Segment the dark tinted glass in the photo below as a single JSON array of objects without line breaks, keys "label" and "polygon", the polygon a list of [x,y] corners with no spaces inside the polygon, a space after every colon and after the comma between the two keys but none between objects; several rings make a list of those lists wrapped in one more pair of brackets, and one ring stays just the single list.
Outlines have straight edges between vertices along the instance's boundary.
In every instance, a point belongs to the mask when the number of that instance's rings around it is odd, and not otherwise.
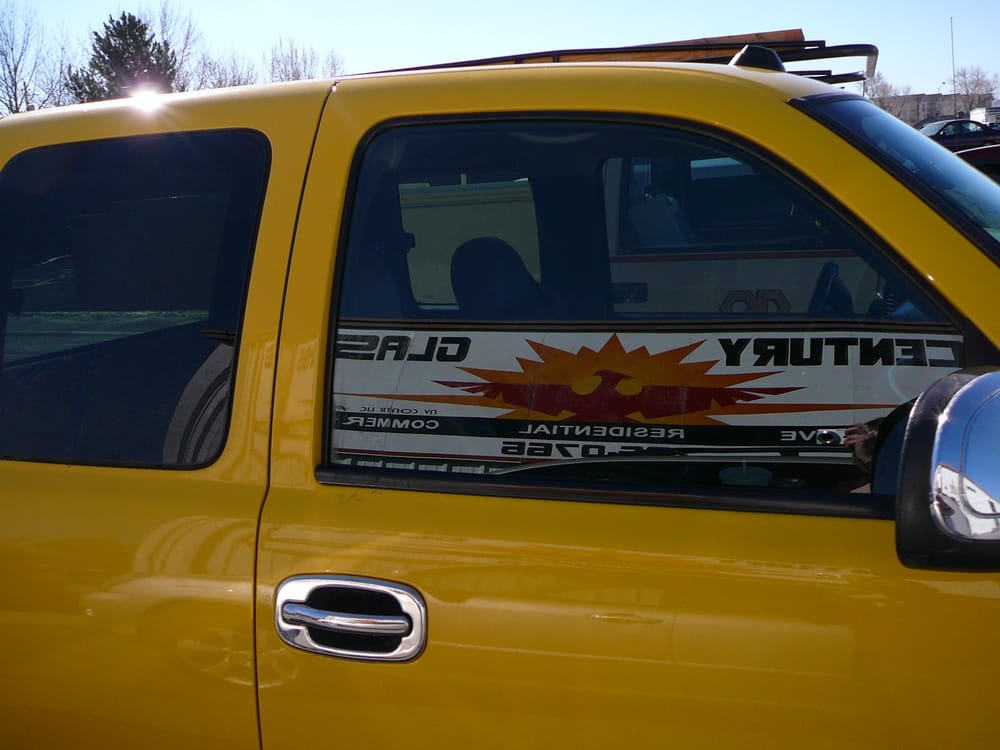
[{"label": "dark tinted glass", "polygon": [[10,162],[0,175],[0,205],[5,231],[0,247],[0,456],[11,459],[145,466],[181,466],[207,463],[222,449],[228,416],[228,397],[250,263],[268,165],[268,145],[263,136],[246,130],[148,136],[62,145],[25,152]]}]

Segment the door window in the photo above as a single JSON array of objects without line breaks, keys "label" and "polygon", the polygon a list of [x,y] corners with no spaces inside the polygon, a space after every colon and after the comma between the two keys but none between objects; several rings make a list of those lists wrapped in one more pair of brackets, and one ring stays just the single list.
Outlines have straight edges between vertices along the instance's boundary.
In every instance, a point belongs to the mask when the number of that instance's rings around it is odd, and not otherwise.
[{"label": "door window", "polygon": [[[872,459],[904,406],[936,378],[963,365],[963,340],[945,315],[866,229],[782,163],[706,134],[649,124],[531,121],[404,126],[377,135],[363,155],[355,210],[346,240],[334,351],[329,450],[331,465],[424,475],[478,475],[483,491],[525,482],[567,489],[600,486],[657,494],[672,486],[690,489],[766,485],[789,493],[870,491],[876,474]],[[893,492],[893,464],[886,458],[876,493]]]},{"label": "door window", "polygon": [[148,136],[62,145],[26,152],[13,159],[0,174],[0,206],[6,227],[0,264],[0,456],[13,459],[121,465],[178,466],[205,464],[221,451],[229,410],[229,387],[268,160],[268,145],[260,134],[241,131]]}]

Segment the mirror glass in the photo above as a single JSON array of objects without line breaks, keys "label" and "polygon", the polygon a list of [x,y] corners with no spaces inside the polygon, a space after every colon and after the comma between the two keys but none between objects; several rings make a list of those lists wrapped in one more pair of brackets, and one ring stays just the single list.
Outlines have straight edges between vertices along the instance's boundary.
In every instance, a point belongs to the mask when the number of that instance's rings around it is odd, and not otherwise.
[{"label": "mirror glass", "polygon": [[931,514],[942,531],[954,537],[969,540],[983,540],[1000,539],[1000,371],[985,374],[974,380],[957,393],[942,416],[937,430],[932,463],[932,483]]}]

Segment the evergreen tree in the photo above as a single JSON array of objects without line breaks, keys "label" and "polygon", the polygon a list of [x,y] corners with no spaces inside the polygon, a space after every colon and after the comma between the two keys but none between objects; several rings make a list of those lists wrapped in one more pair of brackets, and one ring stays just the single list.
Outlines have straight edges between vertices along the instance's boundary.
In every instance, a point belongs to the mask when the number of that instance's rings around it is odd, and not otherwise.
[{"label": "evergreen tree", "polygon": [[158,42],[147,23],[132,14],[123,12],[117,20],[111,17],[103,25],[103,32],[93,32],[92,54],[87,67],[69,70],[67,89],[76,102],[91,102],[122,97],[139,88],[149,88],[161,92],[172,92],[177,70],[177,56],[168,42]]}]

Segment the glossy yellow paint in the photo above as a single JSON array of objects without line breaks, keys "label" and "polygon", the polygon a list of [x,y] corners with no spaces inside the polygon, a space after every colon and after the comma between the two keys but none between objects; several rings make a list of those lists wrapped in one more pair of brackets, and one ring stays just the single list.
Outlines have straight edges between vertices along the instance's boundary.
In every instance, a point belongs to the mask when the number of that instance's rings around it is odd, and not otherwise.
[{"label": "glossy yellow paint", "polygon": [[[997,268],[919,200],[825,129],[786,105],[787,98],[827,90],[797,77],[681,66],[669,76],[657,65],[539,67],[364,77],[326,83],[171,97],[150,111],[124,102],[14,117],[0,121],[0,163],[35,145],[145,133],[250,126],[266,134],[272,145],[271,177],[254,260],[228,443],[219,462],[197,471],[162,471],[0,462],[0,698],[3,745],[42,747],[100,744],[110,747],[296,747],[328,742],[359,747],[805,747],[820,748],[986,746],[992,744],[992,691],[1000,661],[1000,579],[989,575],[914,572],[896,560],[891,522],[650,507],[589,503],[320,486],[313,475],[322,453],[329,315],[338,242],[353,158],[371,127],[397,118],[501,112],[608,112],[687,120],[728,132],[782,157],[866,223],[997,344],[1000,326],[991,311]],[[372,664],[331,659],[290,649],[274,633],[274,589],[288,576],[321,573],[360,575],[408,583],[428,599],[429,639],[425,653],[410,664]]]},{"label": "glossy yellow paint", "polygon": [[266,134],[272,145],[271,179],[249,288],[254,302],[245,317],[229,441],[221,458],[207,469],[167,471],[0,462],[0,562],[0,743],[5,747],[53,747],[242,748],[258,746],[252,616],[256,522],[266,490],[274,362],[284,283],[299,194],[315,128],[329,85],[289,87],[263,97],[231,94],[166,98],[158,109],[141,109],[127,102],[9,117],[0,122],[0,164],[26,149],[49,144],[156,132],[254,126]]},{"label": "glossy yellow paint", "polygon": [[[975,747],[988,735],[988,711],[988,682],[996,661],[982,646],[997,641],[991,624],[1000,613],[996,580],[983,576],[915,575],[902,571],[894,557],[891,523],[437,495],[322,488],[310,492],[281,493],[269,509],[263,537],[258,642],[263,652],[279,651],[266,592],[289,573],[326,572],[367,575],[411,583],[428,598],[429,641],[425,654],[409,665],[354,664],[289,650],[284,681],[261,689],[263,735],[266,747],[290,747],[316,732],[303,717],[321,715],[348,740],[370,747],[388,747],[406,737],[417,747],[481,744],[486,747],[602,747],[639,743],[716,747],[727,741],[750,747],[928,747],[930,737],[958,736]],[[913,717],[914,684],[936,710]]]},{"label": "glossy yellow paint", "polygon": [[[821,90],[809,82],[762,73],[714,73],[692,68],[670,77],[649,66],[628,65],[390,76],[340,81],[324,116],[293,251],[277,371],[271,490],[262,517],[258,570],[257,641],[260,653],[282,660],[281,678],[260,687],[261,736],[266,748],[298,747],[324,736],[361,747],[738,747],[889,748],[991,743],[990,694],[1000,661],[1000,578],[985,575],[915,573],[896,560],[891,522],[645,507],[599,504],[319,486],[312,473],[321,456],[327,329],[346,180],[358,144],[372,127],[395,118],[490,112],[621,112],[682,119],[730,131],[788,160],[866,222],[998,342],[1000,332],[985,308],[998,270],[933,212],[832,134],[783,103],[787,98]],[[284,648],[274,631],[274,591],[288,576],[323,573],[369,576],[410,584],[427,597],[429,638],[425,654],[408,664],[369,664],[332,659]]]}]

